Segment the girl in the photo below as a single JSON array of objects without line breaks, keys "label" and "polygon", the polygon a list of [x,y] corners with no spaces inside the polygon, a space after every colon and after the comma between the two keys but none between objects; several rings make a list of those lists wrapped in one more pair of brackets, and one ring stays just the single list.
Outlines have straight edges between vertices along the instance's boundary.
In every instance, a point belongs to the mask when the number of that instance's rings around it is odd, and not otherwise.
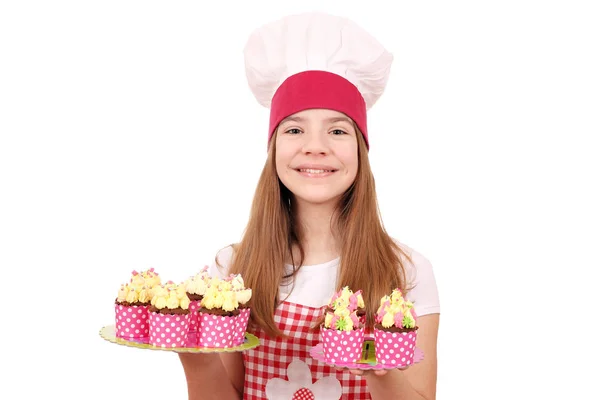
[{"label": "girl", "polygon": [[[187,379],[189,399],[309,399],[322,400],[349,399],[434,399],[436,392],[437,359],[436,354],[439,313],[438,295],[431,265],[421,254],[388,236],[380,220],[373,177],[368,158],[369,146],[366,113],[383,92],[392,58],[372,37],[348,20],[324,14],[312,13],[288,17],[260,28],[253,33],[245,49],[247,77],[252,91],[261,104],[271,108],[267,160],[257,186],[248,224],[241,242],[219,251],[211,272],[224,277],[231,273],[241,273],[248,287],[252,288],[250,331],[260,338],[260,347],[241,353],[201,354],[179,354]],[[325,308],[334,292],[344,286],[363,291],[367,313],[367,329],[372,329],[380,297],[399,287],[414,304],[418,317],[417,345],[425,354],[424,360],[406,369],[373,372],[332,368],[312,358],[308,352],[319,343],[318,329]]]}]

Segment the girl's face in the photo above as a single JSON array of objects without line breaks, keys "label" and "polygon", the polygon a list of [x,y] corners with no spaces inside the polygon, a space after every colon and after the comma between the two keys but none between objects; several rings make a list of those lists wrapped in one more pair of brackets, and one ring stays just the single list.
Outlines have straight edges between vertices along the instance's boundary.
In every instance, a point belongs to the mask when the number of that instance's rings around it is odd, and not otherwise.
[{"label": "girl's face", "polygon": [[339,198],[350,186],[355,180],[358,169],[358,152],[357,133],[350,118],[344,114],[336,111],[324,109],[311,109],[299,112],[288,117],[281,122],[277,130],[276,147],[276,170],[281,181],[295,196],[297,200],[313,204],[336,203]]}]

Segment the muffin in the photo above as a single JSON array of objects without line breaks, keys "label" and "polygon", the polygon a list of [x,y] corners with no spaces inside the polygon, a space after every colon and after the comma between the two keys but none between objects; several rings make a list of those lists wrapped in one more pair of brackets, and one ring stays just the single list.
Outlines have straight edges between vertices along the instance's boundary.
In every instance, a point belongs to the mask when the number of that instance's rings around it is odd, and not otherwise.
[{"label": "muffin", "polygon": [[190,302],[183,284],[177,284],[170,281],[158,287],[157,287],[151,300],[151,305],[149,309],[149,321],[150,325],[149,334],[149,344],[159,347],[187,347],[188,343],[189,319],[189,306]]},{"label": "muffin", "polygon": [[229,281],[215,277],[210,280],[200,305],[199,316],[198,344],[200,347],[223,348],[228,348],[235,347],[233,341],[238,325],[237,319],[240,314],[239,305],[236,294],[233,290],[233,284]]},{"label": "muffin", "polygon": [[115,333],[116,337],[128,339],[148,338],[149,330],[148,320],[149,316],[148,311],[153,293],[155,287],[160,284],[160,278],[153,268],[140,273],[134,270],[129,282],[121,285],[115,300]]},{"label": "muffin", "polygon": [[324,323],[321,327],[321,339],[323,343],[323,347],[325,362],[332,364],[341,365],[355,362],[360,359],[364,337],[364,323],[361,323],[357,314],[359,303],[358,299],[360,292],[354,293],[347,287],[345,287],[334,295],[327,308]]},{"label": "muffin", "polygon": [[416,342],[418,326],[416,313],[414,309],[414,305],[403,297],[402,293],[399,289],[395,289],[391,294],[385,296],[381,299],[375,320],[376,323],[374,327],[375,337],[375,350],[377,362],[388,366],[392,366],[400,368],[413,364]]}]

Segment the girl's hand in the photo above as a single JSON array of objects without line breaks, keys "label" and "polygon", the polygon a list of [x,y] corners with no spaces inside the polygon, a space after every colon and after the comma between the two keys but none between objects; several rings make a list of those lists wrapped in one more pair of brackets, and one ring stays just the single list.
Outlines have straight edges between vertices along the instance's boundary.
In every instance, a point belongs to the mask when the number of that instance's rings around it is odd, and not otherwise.
[{"label": "girl's hand", "polygon": [[[373,374],[377,376],[383,376],[387,374],[389,370],[383,370],[385,369],[378,370],[368,369],[370,370],[354,369],[350,369],[342,367],[336,367],[337,372],[338,371],[348,371],[352,374],[358,376],[366,376],[370,374]],[[402,367],[404,368],[399,368],[397,369],[403,370],[407,368],[408,367]]]}]

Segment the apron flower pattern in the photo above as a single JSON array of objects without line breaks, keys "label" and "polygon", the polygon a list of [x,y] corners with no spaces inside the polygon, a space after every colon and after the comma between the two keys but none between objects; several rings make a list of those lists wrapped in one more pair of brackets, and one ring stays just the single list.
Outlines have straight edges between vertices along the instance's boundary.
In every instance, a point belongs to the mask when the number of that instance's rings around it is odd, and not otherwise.
[{"label": "apron flower pattern", "polygon": [[342,388],[340,382],[333,376],[323,377],[313,384],[311,373],[308,365],[298,359],[296,359],[289,364],[287,371],[288,381],[278,378],[273,378],[268,381],[266,385],[266,396],[268,400],[292,399],[293,400],[338,400],[342,393]]},{"label": "apron flower pattern", "polygon": [[339,371],[310,357],[310,350],[320,342],[319,332],[312,329],[324,311],[325,306],[316,308],[284,301],[275,310],[274,318],[277,325],[288,338],[272,339],[261,331],[252,331],[260,339],[260,346],[243,353],[245,369],[244,400],[371,400],[364,378],[353,375],[346,371]]}]

